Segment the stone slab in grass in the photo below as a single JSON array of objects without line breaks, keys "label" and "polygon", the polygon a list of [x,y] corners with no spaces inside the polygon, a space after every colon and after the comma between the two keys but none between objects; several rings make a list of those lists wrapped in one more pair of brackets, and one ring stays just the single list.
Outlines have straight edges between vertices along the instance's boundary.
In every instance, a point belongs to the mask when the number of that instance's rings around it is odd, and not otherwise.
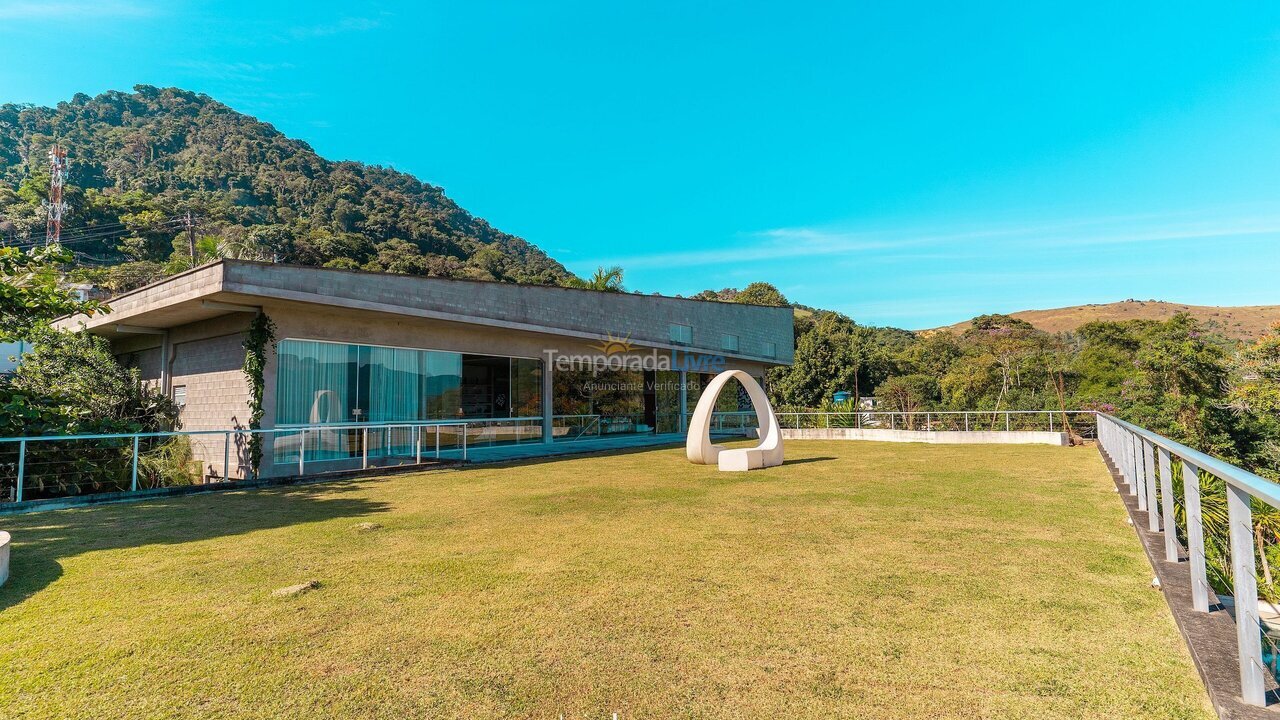
[{"label": "stone slab in grass", "polygon": [[293,597],[301,595],[320,587],[321,583],[317,580],[310,580],[302,583],[277,589],[272,592],[272,597]]}]

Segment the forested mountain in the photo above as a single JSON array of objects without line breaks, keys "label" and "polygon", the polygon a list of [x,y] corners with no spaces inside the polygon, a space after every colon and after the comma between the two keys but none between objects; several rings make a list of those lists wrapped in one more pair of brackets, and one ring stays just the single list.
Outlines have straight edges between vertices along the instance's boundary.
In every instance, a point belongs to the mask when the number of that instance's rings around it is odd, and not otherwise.
[{"label": "forested mountain", "polygon": [[137,86],[133,93],[111,91],[92,98],[81,93],[54,108],[0,104],[0,241],[10,244],[42,240],[46,223],[42,206],[49,189],[48,151],[56,141],[68,149],[66,242],[94,278],[118,291],[191,266],[189,243],[180,218],[190,211],[197,220],[198,262],[225,256],[276,259],[282,262],[416,274],[554,284],[571,276],[563,266],[528,242],[498,230],[455,204],[440,188],[393,169],[321,158],[307,145],[204,95],[179,89]]}]

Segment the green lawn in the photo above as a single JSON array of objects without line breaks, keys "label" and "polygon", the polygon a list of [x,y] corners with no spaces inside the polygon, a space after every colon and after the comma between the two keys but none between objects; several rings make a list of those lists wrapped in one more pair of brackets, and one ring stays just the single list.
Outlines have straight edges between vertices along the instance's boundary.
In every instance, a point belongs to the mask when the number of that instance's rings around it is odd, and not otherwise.
[{"label": "green lawn", "polygon": [[[631,718],[704,717],[1209,718],[1207,699],[1145,560],[1095,449],[1027,446],[941,446],[808,441],[788,444],[788,465],[742,475],[688,465],[678,449],[185,498],[0,519],[14,535],[13,577],[0,594],[0,718],[367,718],[446,717]],[[315,579],[323,586],[303,596],[274,598],[273,589]]]}]

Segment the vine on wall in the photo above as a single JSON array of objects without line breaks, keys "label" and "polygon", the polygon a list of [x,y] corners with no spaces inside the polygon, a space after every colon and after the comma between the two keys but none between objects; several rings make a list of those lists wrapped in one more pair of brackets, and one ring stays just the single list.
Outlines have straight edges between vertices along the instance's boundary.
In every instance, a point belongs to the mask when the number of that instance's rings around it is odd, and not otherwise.
[{"label": "vine on wall", "polygon": [[[260,429],[263,416],[264,372],[267,360],[268,350],[275,342],[275,325],[266,314],[260,313],[253,318],[246,332],[243,346],[246,351],[244,371],[249,386],[250,396],[250,408],[249,429],[254,430]],[[257,478],[262,456],[262,443],[261,434],[250,432],[248,444],[248,454],[251,476]]]}]

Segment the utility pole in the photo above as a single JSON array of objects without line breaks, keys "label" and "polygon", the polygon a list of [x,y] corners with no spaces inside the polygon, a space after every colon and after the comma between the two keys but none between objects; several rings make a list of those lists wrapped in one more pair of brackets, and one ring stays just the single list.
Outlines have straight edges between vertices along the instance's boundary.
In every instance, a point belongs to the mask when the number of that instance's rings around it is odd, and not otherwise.
[{"label": "utility pole", "polygon": [[188,239],[190,256],[193,267],[196,262],[196,245],[193,220],[189,209],[184,216],[184,226],[186,229]]},{"label": "utility pole", "polygon": [[67,206],[63,198],[63,191],[65,180],[67,150],[56,142],[48,154],[50,161],[50,184],[49,197],[45,204],[47,211],[46,245],[59,244],[63,218]]}]

